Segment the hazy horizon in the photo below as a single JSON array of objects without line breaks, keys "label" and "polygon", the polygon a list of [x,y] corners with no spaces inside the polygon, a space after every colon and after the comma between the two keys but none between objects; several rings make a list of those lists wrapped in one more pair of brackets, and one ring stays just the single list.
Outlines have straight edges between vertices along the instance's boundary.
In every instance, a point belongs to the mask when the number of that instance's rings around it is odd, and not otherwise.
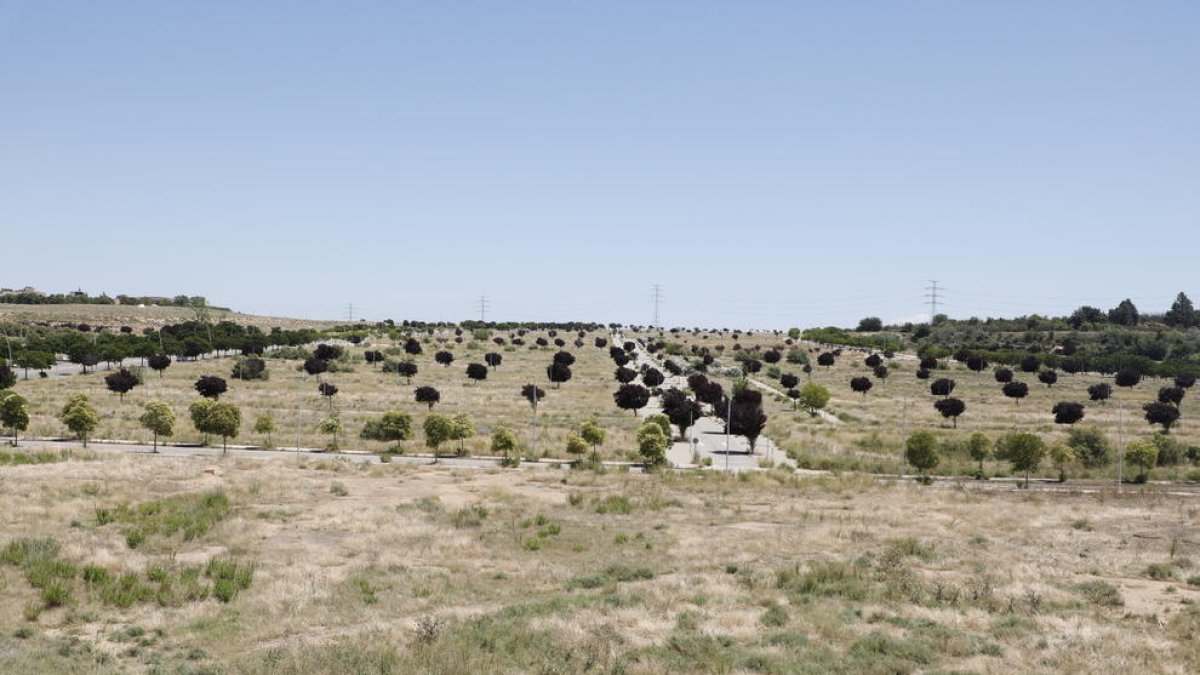
[{"label": "hazy horizon", "polygon": [[1009,3],[622,3],[605,6],[357,3],[349,6],[32,3],[0,0],[0,237],[5,253],[0,286],[132,295],[198,295],[247,313],[326,319],[354,318],[444,320],[479,318],[479,297],[487,295],[490,320],[578,320],[648,324],[652,321],[651,286],[662,284],[661,325],[722,327],[852,326],[868,314],[893,323],[928,317],[925,288],[932,278],[945,288],[943,311],[955,318],[1067,313],[1083,303],[1109,309],[1128,296],[1146,313],[1165,311],[1180,290],[1188,292],[1200,236],[1200,106],[1198,6],[1193,3],[1070,2],[1020,6]]}]

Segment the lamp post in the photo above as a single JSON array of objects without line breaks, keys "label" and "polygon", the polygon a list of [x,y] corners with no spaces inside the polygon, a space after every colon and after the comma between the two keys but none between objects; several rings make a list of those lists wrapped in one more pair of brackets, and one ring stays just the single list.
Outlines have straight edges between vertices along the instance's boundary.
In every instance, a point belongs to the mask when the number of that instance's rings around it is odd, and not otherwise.
[{"label": "lamp post", "polygon": [[725,460],[725,471],[729,470],[730,443],[731,429],[731,413],[732,399],[731,397],[727,399],[726,437]]}]

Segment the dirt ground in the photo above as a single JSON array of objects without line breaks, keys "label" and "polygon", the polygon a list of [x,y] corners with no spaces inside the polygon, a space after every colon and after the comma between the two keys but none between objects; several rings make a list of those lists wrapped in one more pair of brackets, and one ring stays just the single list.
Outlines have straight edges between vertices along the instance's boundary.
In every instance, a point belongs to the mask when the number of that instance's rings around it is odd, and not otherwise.
[{"label": "dirt ground", "polygon": [[[0,670],[11,672],[909,672],[921,671],[1024,672],[1100,671],[1193,672],[1200,667],[1197,502],[1160,494],[979,492],[876,483],[863,477],[802,478],[780,471],[738,476],[665,473],[646,475],[558,470],[461,470],[324,461],[220,461],[107,454],[103,450],[41,464],[0,467],[0,545],[6,546],[0,577]],[[199,576],[214,591],[204,598],[179,599],[186,567],[204,568],[214,559],[253,567],[252,581],[226,603],[216,597],[217,577]],[[70,596],[53,607],[32,563],[10,558],[21,542],[48,538],[57,543],[56,561],[76,570],[58,579]],[[195,537],[154,527],[174,498],[200,513],[199,496],[216,492],[227,497],[228,507]],[[120,607],[111,588],[92,582],[97,568],[138,575],[157,591]],[[130,528],[148,533],[131,548]]]}]

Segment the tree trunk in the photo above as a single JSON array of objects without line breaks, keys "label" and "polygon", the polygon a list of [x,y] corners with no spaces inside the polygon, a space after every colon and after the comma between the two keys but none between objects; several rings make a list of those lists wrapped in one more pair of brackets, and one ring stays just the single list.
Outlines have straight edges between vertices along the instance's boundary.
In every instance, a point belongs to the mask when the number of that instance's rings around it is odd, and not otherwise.
[{"label": "tree trunk", "polygon": [[153,438],[153,453],[157,453],[157,432],[155,432]]}]

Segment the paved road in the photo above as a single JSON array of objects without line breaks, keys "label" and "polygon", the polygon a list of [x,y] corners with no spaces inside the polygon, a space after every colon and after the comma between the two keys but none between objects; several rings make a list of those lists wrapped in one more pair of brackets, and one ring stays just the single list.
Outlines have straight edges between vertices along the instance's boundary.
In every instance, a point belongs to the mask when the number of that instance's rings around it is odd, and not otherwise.
[{"label": "paved road", "polygon": [[[723,421],[707,416],[699,418],[688,432],[688,437],[695,442],[675,441],[666,456],[669,463],[678,468],[692,468],[705,465],[714,470],[744,471],[761,469],[760,461],[767,460],[777,464],[791,464],[765,434],[757,440],[755,450],[751,452],[747,440],[740,436],[726,436]],[[661,363],[638,344],[635,350],[634,357],[638,363],[647,363],[664,372],[665,378],[662,389],[674,388],[687,389],[686,377],[667,374]],[[660,397],[652,397],[650,403],[639,412],[639,417],[645,418],[662,411]],[[620,344],[626,340],[618,333],[614,338],[614,342]]]}]

